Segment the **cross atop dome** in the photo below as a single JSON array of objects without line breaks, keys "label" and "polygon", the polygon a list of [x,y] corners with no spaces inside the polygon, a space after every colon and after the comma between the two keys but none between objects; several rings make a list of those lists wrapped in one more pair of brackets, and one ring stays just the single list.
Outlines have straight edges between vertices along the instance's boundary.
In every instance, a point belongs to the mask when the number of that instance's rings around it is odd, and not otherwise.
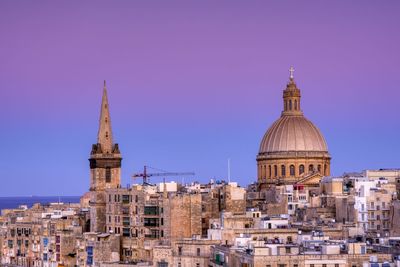
[{"label": "cross atop dome", "polygon": [[292,65],[289,69],[290,76],[290,80],[293,80],[294,78],[294,71],[295,71],[293,66]]}]

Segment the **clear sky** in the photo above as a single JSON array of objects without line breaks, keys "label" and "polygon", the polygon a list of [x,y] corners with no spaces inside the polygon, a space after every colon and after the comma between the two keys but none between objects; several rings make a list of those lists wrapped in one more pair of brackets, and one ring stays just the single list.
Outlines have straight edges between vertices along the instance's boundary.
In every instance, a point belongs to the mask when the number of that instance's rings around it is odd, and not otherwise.
[{"label": "clear sky", "polygon": [[144,164],[171,171],[195,171],[196,179],[204,182],[211,178],[224,179],[227,175],[227,158],[231,159],[232,178],[244,185],[256,180],[256,156],[263,133],[280,115],[282,107],[282,92],[288,80],[288,67],[295,66],[295,79],[302,92],[302,107],[306,116],[318,126],[326,138],[332,158],[332,171],[334,175],[367,169],[400,167],[399,115],[400,81],[400,1],[125,1],[4,1],[0,1],[0,196],[33,195],[80,195],[89,189],[89,153],[96,140],[103,80],[107,80],[114,139],[119,143],[123,158],[123,185],[131,183],[130,174],[141,171]]}]

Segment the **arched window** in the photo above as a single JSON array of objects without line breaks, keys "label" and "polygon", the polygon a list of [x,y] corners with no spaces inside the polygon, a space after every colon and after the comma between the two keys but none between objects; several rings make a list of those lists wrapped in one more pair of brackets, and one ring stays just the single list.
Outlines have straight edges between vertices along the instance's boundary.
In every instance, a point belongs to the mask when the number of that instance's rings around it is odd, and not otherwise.
[{"label": "arched window", "polygon": [[295,166],[294,165],[290,165],[290,176],[294,176],[295,174]]},{"label": "arched window", "polygon": [[281,165],[281,176],[284,176],[282,177],[286,176],[286,170],[285,165]]},{"label": "arched window", "polygon": [[268,177],[271,178],[272,176],[271,164],[270,166],[269,164],[268,169]]},{"label": "arched window", "polygon": [[264,166],[266,165],[262,166],[262,178],[266,178],[266,166]]},{"label": "arched window", "polygon": [[303,174],[305,169],[303,164],[302,163],[299,167],[299,174]]},{"label": "arched window", "polygon": [[294,109],[297,110],[298,109],[297,106],[297,100],[295,100],[294,105]]},{"label": "arched window", "polygon": [[284,109],[287,110],[287,101],[285,99],[284,104]]},{"label": "arched window", "polygon": [[322,170],[320,163],[318,166],[318,172],[322,174],[321,172]]},{"label": "arched window", "polygon": [[289,110],[292,110],[292,100],[289,100]]},{"label": "arched window", "polygon": [[324,175],[327,176],[328,175],[327,172],[327,166],[325,163],[324,168]]},{"label": "arched window", "polygon": [[274,165],[274,177],[277,177],[278,173],[277,175],[277,165]]},{"label": "arched window", "polygon": [[313,172],[314,171],[314,167],[313,164],[310,164],[309,167],[309,172]]}]

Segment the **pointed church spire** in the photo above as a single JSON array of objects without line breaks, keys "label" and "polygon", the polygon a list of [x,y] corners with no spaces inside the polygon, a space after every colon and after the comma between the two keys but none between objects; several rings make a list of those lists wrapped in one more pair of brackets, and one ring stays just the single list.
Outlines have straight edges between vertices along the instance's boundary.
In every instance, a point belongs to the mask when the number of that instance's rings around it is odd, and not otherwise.
[{"label": "pointed church spire", "polygon": [[101,150],[102,148],[103,153],[111,153],[112,151],[113,143],[112,132],[110,115],[109,110],[108,100],[107,96],[106,81],[104,81],[103,93],[100,114],[99,125],[99,129],[98,134],[97,143],[101,145]]}]

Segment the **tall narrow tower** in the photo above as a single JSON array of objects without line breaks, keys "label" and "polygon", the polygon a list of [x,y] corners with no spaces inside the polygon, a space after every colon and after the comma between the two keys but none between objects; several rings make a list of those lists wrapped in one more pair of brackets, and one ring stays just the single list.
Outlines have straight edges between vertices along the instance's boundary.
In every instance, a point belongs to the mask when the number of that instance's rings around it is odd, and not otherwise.
[{"label": "tall narrow tower", "polygon": [[97,143],[92,145],[92,151],[89,159],[90,165],[90,189],[91,193],[90,206],[90,230],[93,232],[105,232],[106,218],[106,189],[111,188],[120,188],[121,159],[122,160],[118,145],[113,143],[113,139],[110,114],[105,80],[104,82],[104,86],[100,114],[99,127],[97,139]]}]

